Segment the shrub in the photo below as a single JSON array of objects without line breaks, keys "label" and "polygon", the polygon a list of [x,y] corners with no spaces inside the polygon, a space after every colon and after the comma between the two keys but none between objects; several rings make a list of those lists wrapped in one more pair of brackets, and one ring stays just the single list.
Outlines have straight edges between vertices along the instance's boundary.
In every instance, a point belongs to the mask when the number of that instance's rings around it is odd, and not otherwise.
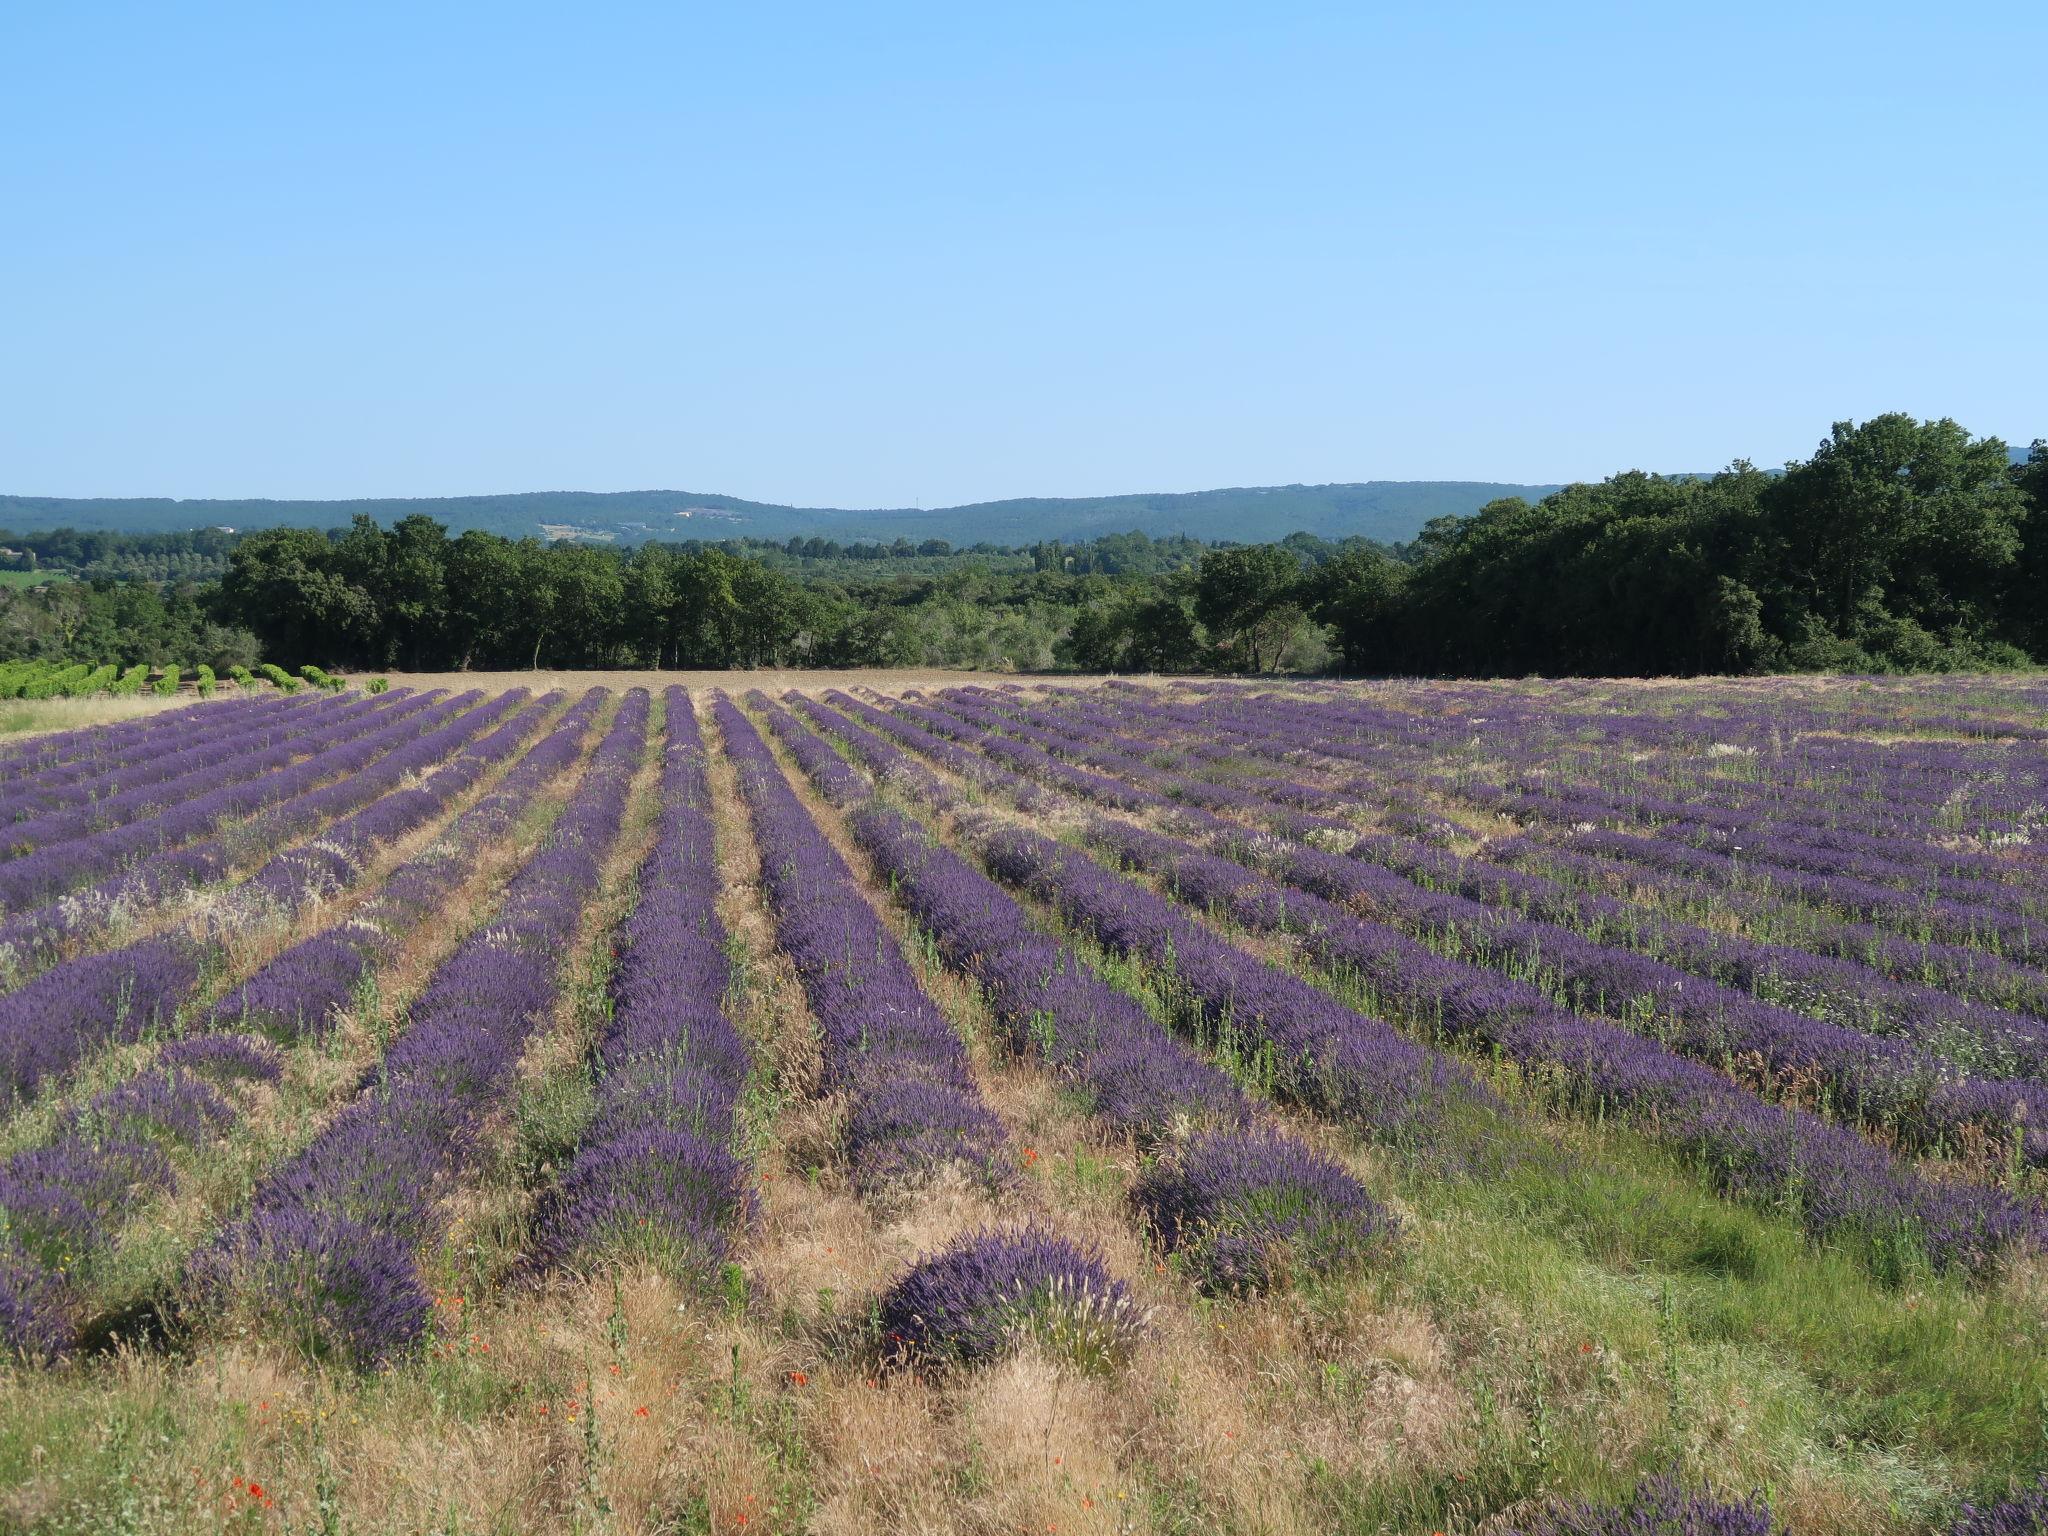
[{"label": "shrub", "polygon": [[365,687],[367,692],[374,695],[386,692],[390,688],[389,679],[382,677],[373,677],[366,682]]},{"label": "shrub", "polygon": [[431,1299],[416,1278],[410,1247],[401,1236],[363,1225],[336,1210],[288,1208],[240,1223],[221,1238],[195,1265],[196,1290],[216,1302],[233,1289],[252,1308],[255,1323],[296,1343],[311,1356],[370,1366],[404,1352],[421,1338],[431,1312]]},{"label": "shrub", "polygon": [[997,1359],[1029,1338],[1087,1368],[1106,1367],[1128,1354],[1144,1324],[1123,1283],[1113,1278],[1099,1255],[1037,1225],[967,1234],[939,1253],[917,1263],[879,1301],[879,1319],[887,1345],[899,1359],[975,1364]]},{"label": "shrub", "polygon": [[96,668],[88,666],[82,669],[83,675],[74,678],[65,684],[62,691],[66,697],[86,697],[100,692],[119,677],[119,669],[110,664]]},{"label": "shrub", "polygon": [[712,1270],[726,1254],[726,1232],[749,1218],[754,1204],[745,1166],[730,1152],[687,1131],[651,1125],[583,1150],[558,1186],[545,1218],[550,1257],[560,1260],[606,1255],[640,1255],[671,1274]]},{"label": "shrub", "polygon": [[49,1269],[8,1242],[0,1241],[0,1356],[12,1355],[33,1363],[46,1363],[69,1351],[74,1337],[65,1315],[63,1289]]},{"label": "shrub", "polygon": [[72,688],[93,672],[90,666],[82,664],[61,667],[54,664],[45,664],[42,670],[30,678],[21,689],[19,697],[32,700],[46,700],[60,695],[69,696]]},{"label": "shrub", "polygon": [[191,1036],[165,1045],[157,1059],[162,1066],[182,1068],[195,1076],[215,1081],[275,1081],[282,1075],[283,1059],[273,1047],[254,1035],[227,1033]]},{"label": "shrub", "polygon": [[214,669],[206,664],[199,664],[194,670],[196,687],[201,697],[210,697],[215,690],[217,680]]},{"label": "shrub", "polygon": [[1320,1274],[1356,1267],[1391,1237],[1396,1222],[1340,1164],[1291,1138],[1271,1131],[1225,1131],[1196,1136],[1183,1151],[1152,1168],[1139,1181],[1131,1196],[1167,1250],[1182,1256],[1206,1291],[1237,1292],[1265,1290],[1296,1274]]}]

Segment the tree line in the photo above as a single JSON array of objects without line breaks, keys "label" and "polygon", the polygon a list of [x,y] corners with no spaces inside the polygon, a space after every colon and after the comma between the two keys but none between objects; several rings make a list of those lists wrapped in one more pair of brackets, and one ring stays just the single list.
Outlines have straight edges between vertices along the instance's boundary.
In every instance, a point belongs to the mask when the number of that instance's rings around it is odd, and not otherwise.
[{"label": "tree line", "polygon": [[1297,535],[1275,544],[1220,546],[1133,534],[1069,545],[867,548],[807,540],[609,546],[448,532],[425,515],[384,527],[363,515],[344,530],[269,528],[234,538],[218,582],[112,583],[0,594],[0,654],[143,661],[139,648],[225,664],[254,658],[356,669],[947,666],[1011,669],[1286,671],[1471,675],[1927,670],[2023,665],[2048,658],[2048,447],[2017,464],[1997,438],[1975,438],[1955,423],[1890,415],[1836,426],[1812,456],[1772,473],[1741,462],[1714,476],[1622,475],[1431,522],[1405,546]]},{"label": "tree line", "polygon": [[1536,503],[1497,501],[1470,518],[1430,524],[1402,563],[1356,552],[1303,587],[1307,610],[1328,625],[1348,666],[1456,675],[1931,670],[2025,665],[2048,657],[2048,447],[2037,441],[2023,465],[1995,438],[1976,439],[1952,420],[1921,422],[1897,413],[1835,426],[1813,455],[1773,475],[1742,462],[1711,478],[1665,478],[1635,473],[1566,488]]},{"label": "tree line", "polygon": [[0,569],[27,571],[65,571],[86,579],[102,575],[160,581],[215,579],[225,572],[227,556],[241,537],[232,530],[213,528],[170,533],[125,533],[58,529],[21,533],[0,529]]},{"label": "tree line", "polygon": [[1506,497],[1468,517],[1436,519],[1404,548],[1348,547],[1328,556],[1286,544],[1210,552],[1190,578],[1122,592],[1119,601],[1080,616],[1067,648],[1087,668],[1204,666],[1255,671],[1298,665],[1324,642],[1338,671],[1442,676],[1917,671],[2020,667],[2048,660],[2048,446],[2037,441],[2022,464],[1995,438],[1976,439],[1951,420],[1921,422],[1896,414],[1836,426],[1811,457],[1772,474],[1740,462],[1717,476],[1667,477],[1632,472],[1565,488],[1535,503]]}]

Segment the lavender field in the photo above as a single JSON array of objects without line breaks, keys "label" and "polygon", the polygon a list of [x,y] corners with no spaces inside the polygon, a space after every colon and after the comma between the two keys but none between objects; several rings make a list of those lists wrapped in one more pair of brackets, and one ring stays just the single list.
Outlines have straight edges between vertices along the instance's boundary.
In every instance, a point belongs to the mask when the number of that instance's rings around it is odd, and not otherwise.
[{"label": "lavender field", "polygon": [[31,1532],[1956,1533],[2048,1532],[2048,681],[2027,677],[1614,684],[1095,682],[881,689],[815,673],[786,688],[465,686],[224,699],[0,746],[0,1527]]}]

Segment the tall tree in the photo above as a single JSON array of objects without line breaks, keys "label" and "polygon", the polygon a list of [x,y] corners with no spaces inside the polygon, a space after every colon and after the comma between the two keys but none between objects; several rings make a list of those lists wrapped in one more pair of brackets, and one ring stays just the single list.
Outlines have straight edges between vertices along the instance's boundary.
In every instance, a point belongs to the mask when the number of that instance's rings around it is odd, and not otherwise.
[{"label": "tall tree", "polygon": [[543,558],[553,593],[554,649],[560,664],[572,666],[609,666],[618,663],[620,636],[623,628],[624,586],[622,563],[611,550],[567,539],[546,548]]},{"label": "tall tree", "polygon": [[1310,616],[1330,627],[1345,670],[1355,673],[1384,672],[1396,667],[1400,653],[1399,615],[1409,569],[1377,549],[1361,547],[1344,551],[1305,578],[1302,593]]},{"label": "tall tree", "polygon": [[1194,610],[1229,663],[1248,671],[1260,672],[1268,662],[1281,665],[1288,633],[1301,618],[1299,603],[1300,561],[1291,551],[1274,544],[1214,550],[1204,555],[1198,571]]},{"label": "tall tree", "polygon": [[280,528],[260,531],[236,546],[214,599],[216,612],[225,623],[244,626],[256,633],[266,654],[357,663],[378,661],[379,616],[374,596],[340,569],[333,542],[315,530]]},{"label": "tall tree", "polygon": [[413,514],[399,520],[384,538],[385,554],[381,587],[376,591],[393,660],[401,659],[415,671],[443,659],[448,616],[447,567],[450,550],[446,526],[423,514]]},{"label": "tall tree", "polygon": [[468,671],[472,666],[507,667],[528,664],[520,648],[525,600],[523,594],[525,569],[519,546],[497,535],[469,529],[449,544],[444,567],[444,606],[440,659],[446,665]]},{"label": "tall tree", "polygon": [[1899,619],[1926,631],[1965,634],[1987,630],[1987,606],[2019,552],[2025,497],[2009,475],[2007,447],[1996,438],[1974,439],[1952,419],[1922,423],[1895,412],[1861,423],[1838,422],[1810,461],[1793,465],[1765,494],[1765,510],[1783,545],[1785,578],[1803,591],[1812,613],[1833,633],[1848,640]]}]

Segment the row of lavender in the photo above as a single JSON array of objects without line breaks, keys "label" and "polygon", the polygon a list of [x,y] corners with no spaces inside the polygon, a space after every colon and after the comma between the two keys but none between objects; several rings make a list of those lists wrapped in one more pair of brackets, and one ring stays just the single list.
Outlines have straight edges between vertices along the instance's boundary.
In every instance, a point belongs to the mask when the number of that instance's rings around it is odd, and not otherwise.
[{"label": "row of lavender", "polygon": [[643,690],[628,692],[582,778],[540,849],[509,882],[497,912],[450,955],[412,1004],[398,1039],[356,1097],[295,1156],[261,1182],[249,1211],[200,1257],[196,1282],[207,1295],[232,1297],[312,1352],[367,1362],[411,1347],[427,1329],[432,1301],[420,1277],[420,1251],[444,1218],[444,1197],[477,1161],[484,1121],[507,1093],[525,1043],[552,1012],[561,981],[561,962],[623,824],[630,785],[645,750],[650,701]]},{"label": "row of lavender", "polygon": [[[23,822],[8,831],[16,856],[0,864],[0,905],[12,912],[108,872],[131,859],[197,835],[222,814],[252,810],[276,798],[276,771],[357,732],[367,718],[389,719],[425,708],[441,695],[403,694],[359,699],[318,710],[300,710],[274,722],[230,733],[172,757],[183,762],[177,775],[107,800]],[[193,815],[195,804],[210,816]]]},{"label": "row of lavender", "polygon": [[[1132,1192],[1145,1226],[1209,1289],[1221,1292],[1262,1289],[1286,1277],[1355,1267],[1389,1239],[1397,1224],[1342,1167],[1267,1123],[1232,1077],[1166,1032],[1132,996],[1108,984],[1069,947],[1036,928],[1016,900],[902,813],[869,797],[869,783],[788,714],[757,694],[753,702],[830,800],[850,808],[853,836],[948,964],[978,983],[1012,1053],[1035,1057],[1081,1093],[1090,1116],[1113,1135],[1131,1137],[1156,1159]],[[840,737],[864,764],[883,777],[902,771],[904,754],[842,716],[798,699],[811,721]]]},{"label": "row of lavender", "polygon": [[[475,740],[526,701],[522,690],[479,705],[472,695],[408,715],[302,766],[327,783],[284,802],[266,820],[264,831],[276,840],[313,829],[343,812],[318,845],[289,847],[272,857],[243,888],[231,893],[230,917],[216,918],[220,928],[244,929],[261,918],[279,922],[360,880],[381,843],[427,821],[520,746],[538,717],[531,709]],[[133,1039],[170,1024],[220,954],[223,932],[192,934],[177,925],[116,949],[58,964],[0,999],[0,1098],[26,1098],[108,1040]],[[398,787],[474,741],[467,751],[412,790]],[[205,852],[205,870],[224,874],[225,849]]]},{"label": "row of lavender", "polygon": [[[1878,1149],[1804,1111],[1771,1109],[1718,1073],[1680,1059],[1662,1044],[1561,1006],[1540,987],[1440,954],[1404,934],[1165,837],[1141,850],[1142,829],[1105,821],[1093,833],[1186,882],[1183,895],[1199,904],[1222,903],[1237,921],[1262,929],[1303,932],[1320,962],[1368,978],[1381,997],[1414,1019],[1552,1077],[1562,1068],[1570,1096],[1594,1110],[1619,1109],[1692,1154],[1723,1190],[1770,1202],[1790,1201],[1815,1232],[1854,1234],[1888,1252],[1904,1246],[1925,1250],[1936,1263],[1980,1267],[2011,1245],[2038,1243],[2041,1220],[2030,1208],[1992,1191],[1958,1189],[1927,1182]],[[1108,878],[1095,864],[1042,838],[992,826],[988,851],[1005,877],[1020,880],[1106,940],[1140,955],[1164,953],[1171,938],[1148,890]],[[929,748],[935,737],[919,721],[934,717],[974,740],[978,733],[950,715],[901,704],[898,713],[868,712],[908,744]],[[1081,772],[1022,741],[992,738],[994,752],[1036,751],[1050,775],[1070,786]]]},{"label": "row of lavender", "polygon": [[[50,1133],[0,1164],[0,1208],[7,1236],[0,1240],[0,1343],[31,1358],[47,1358],[70,1349],[102,1261],[135,1215],[171,1186],[175,1154],[199,1156],[236,1117],[236,1100],[215,1090],[240,1079],[276,1080],[282,1063],[275,1049],[246,1035],[216,1032],[225,1021],[244,1022],[245,1010],[229,1007],[192,1021],[131,1076],[58,1117]],[[377,842],[427,820],[520,747],[555,703],[552,697],[527,706],[522,689],[396,751],[359,779],[358,795],[365,799],[515,710],[514,714],[418,786],[396,790],[335,825],[321,848],[288,850],[266,867],[276,894],[335,888],[362,871],[333,861],[373,852]],[[152,1021],[169,1024],[197,977],[169,963],[130,974],[127,1013],[96,992],[81,994],[93,1007],[66,1015],[61,994],[40,997],[50,1011],[16,1009],[9,1016],[40,1025],[42,1065],[51,1069],[117,1031],[133,1034]],[[463,816],[473,837],[492,838],[516,809],[525,807],[543,779],[515,771],[495,795]],[[594,693],[570,740],[581,736],[602,696]],[[315,886],[305,880],[308,859],[325,871]],[[463,867],[459,860],[440,860],[452,877]],[[34,1004],[43,989],[21,992]]]},{"label": "row of lavender", "polygon": [[638,901],[620,936],[611,983],[612,1015],[593,1052],[596,1108],[577,1151],[542,1206],[536,1255],[548,1264],[638,1254],[676,1272],[700,1272],[725,1258],[732,1234],[750,1220],[754,1204],[745,1164],[738,1155],[740,1104],[751,1067],[750,1048],[723,1011],[731,976],[717,904],[719,886],[704,749],[695,713],[686,691],[672,687],[665,693],[665,746],[654,844],[637,872]]},{"label": "row of lavender", "polygon": [[754,726],[731,700],[719,697],[713,711],[752,818],[767,900],[776,920],[779,945],[794,967],[820,1031],[823,1063],[821,1091],[844,1094],[849,1105],[842,1146],[855,1186],[868,1196],[952,1165],[992,1189],[1007,1178],[1004,1131],[979,1094],[960,1037],[923,989],[837,851],[821,838]]},{"label": "row of lavender", "polygon": [[[749,719],[722,695],[714,709],[751,816],[779,946],[792,963],[819,1028],[823,1060],[822,1092],[844,1094],[848,1107],[840,1144],[855,1190],[870,1201],[893,1202],[924,1181],[956,1172],[995,1194],[1015,1185],[1004,1128],[983,1100],[959,1036],[925,991],[838,852],[824,840]],[[1057,1333],[1067,1347],[1100,1362],[1117,1358],[1135,1342],[1141,1323],[1124,1283],[1112,1276],[1100,1255],[1033,1222],[972,1231],[919,1260],[877,1299],[874,1310],[884,1345],[897,1359],[978,1361],[1000,1354],[1026,1332]]]},{"label": "row of lavender", "polygon": [[[1306,889],[1428,938],[1433,945],[1537,981],[1574,1006],[1621,1015],[1688,1057],[1719,1065],[1739,1061],[1777,1081],[1819,1078],[1840,1111],[1915,1145],[1953,1148],[1972,1130],[2034,1163],[2048,1159],[2048,1094],[2038,1083],[1985,1081],[1960,1073],[1951,1059],[1959,1036],[1973,1042],[1972,1064],[2024,1069],[2037,1061],[2048,1032],[2026,1016],[1958,1000],[1929,987],[1891,981],[1864,968],[1664,918],[1638,905],[1568,890],[1545,878],[1392,835],[1354,838],[1347,859],[1270,834],[1346,830],[1343,824],[1292,815],[1284,808],[1304,798],[1286,786],[1218,786],[1155,767],[1131,753],[1145,742],[1113,732],[1081,705],[1052,718],[1000,699],[1001,712],[953,697],[946,710],[982,729],[1023,733],[1007,750],[1028,765],[1047,755],[1076,756],[1143,782],[1155,808],[1174,800],[1223,806],[1253,819],[1258,833],[1199,810],[1180,813],[1211,845]],[[1911,1043],[1873,1039],[1859,1024],[1907,1034]],[[1127,804],[1130,791],[1104,795],[1079,782],[1089,798]],[[1773,994],[1804,1005],[1806,1012],[1769,1000]]]}]

